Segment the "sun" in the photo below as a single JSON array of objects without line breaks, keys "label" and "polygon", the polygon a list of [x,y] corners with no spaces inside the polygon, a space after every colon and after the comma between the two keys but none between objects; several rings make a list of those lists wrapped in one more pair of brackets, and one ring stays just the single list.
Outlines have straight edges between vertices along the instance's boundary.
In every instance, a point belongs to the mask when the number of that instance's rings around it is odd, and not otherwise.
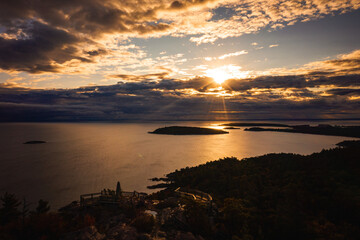
[{"label": "sun", "polygon": [[207,76],[213,78],[213,79],[216,83],[221,84],[228,79],[232,77],[231,76],[225,69],[218,68],[214,68],[216,69],[209,69],[205,71]]},{"label": "sun", "polygon": [[231,65],[227,65],[211,69],[208,69],[204,71],[206,76],[210,77],[211,78],[217,83],[220,85],[226,81],[226,80],[234,78],[243,78],[247,76],[247,72],[243,71],[240,71],[241,67],[233,65],[229,64]]}]

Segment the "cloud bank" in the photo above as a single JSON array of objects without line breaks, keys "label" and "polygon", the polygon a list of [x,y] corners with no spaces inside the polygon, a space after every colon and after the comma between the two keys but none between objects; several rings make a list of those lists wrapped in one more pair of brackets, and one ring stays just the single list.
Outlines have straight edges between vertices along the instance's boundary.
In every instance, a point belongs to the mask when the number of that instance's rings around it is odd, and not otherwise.
[{"label": "cloud bank", "polygon": [[[291,25],[296,22],[317,19],[329,14],[342,13],[358,9],[360,5],[360,0],[342,0],[334,1],[326,0],[284,1],[246,0],[241,2],[233,0],[185,0],[181,1],[157,0],[124,0],[120,1],[112,0],[51,0],[47,1],[27,0],[18,0],[14,1],[0,1],[0,68],[6,71],[23,71],[31,73],[58,72],[69,72],[69,68],[91,63],[100,64],[98,60],[100,56],[111,56],[114,46],[107,44],[114,39],[145,38],[167,36],[180,37],[189,36],[190,40],[197,44],[209,43],[217,40],[256,32],[262,29],[276,29]],[[232,9],[233,14],[217,19],[215,11],[220,7]],[[78,68],[71,72],[79,72]]]},{"label": "cloud bank", "polygon": [[187,120],[225,120],[248,119],[312,119],[316,118],[329,119],[360,118],[360,78],[359,67],[360,51],[355,51],[349,54],[342,55],[337,59],[311,63],[304,68],[298,70],[297,74],[279,75],[266,75],[242,79],[228,79],[221,87],[208,77],[195,77],[188,80],[173,79],[168,77],[168,72],[140,76],[124,75],[111,76],[127,81],[121,81],[114,85],[106,86],[90,86],[73,89],[53,89],[49,90],[24,88],[15,85],[5,84],[0,84],[0,121],[85,121],[100,120],[104,121]]}]

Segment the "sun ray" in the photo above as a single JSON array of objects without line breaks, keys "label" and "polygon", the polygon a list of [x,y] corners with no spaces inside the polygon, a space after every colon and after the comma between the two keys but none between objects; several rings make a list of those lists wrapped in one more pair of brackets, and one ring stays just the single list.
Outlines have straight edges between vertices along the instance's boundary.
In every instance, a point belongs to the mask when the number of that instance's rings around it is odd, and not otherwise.
[{"label": "sun ray", "polygon": [[220,97],[222,98],[223,108],[225,116],[225,120],[228,121],[229,120],[228,116],[228,112],[226,106],[225,97]]}]

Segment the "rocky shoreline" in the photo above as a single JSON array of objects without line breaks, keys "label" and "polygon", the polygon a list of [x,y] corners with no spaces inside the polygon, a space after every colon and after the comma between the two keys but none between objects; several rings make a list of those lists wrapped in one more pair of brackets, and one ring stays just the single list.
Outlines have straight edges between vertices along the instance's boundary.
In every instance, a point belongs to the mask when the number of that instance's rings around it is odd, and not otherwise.
[{"label": "rocky shoreline", "polygon": [[140,197],[120,194],[118,198],[113,203],[107,202],[95,201],[90,204],[82,204],[76,201],[60,209],[59,212],[64,218],[73,221],[74,219],[85,218],[88,222],[88,226],[66,233],[61,236],[62,240],[80,239],[103,240],[113,240],[117,239],[128,240],[163,240],[167,239],[176,240],[201,240],[205,239],[201,235],[197,235],[186,229],[190,228],[187,214],[189,213],[188,204],[196,204],[197,207],[207,209],[207,216],[209,220],[216,215],[216,207],[213,203],[209,206],[210,202],[202,200],[196,200],[196,196],[190,193],[170,190],[165,190],[154,194]]}]

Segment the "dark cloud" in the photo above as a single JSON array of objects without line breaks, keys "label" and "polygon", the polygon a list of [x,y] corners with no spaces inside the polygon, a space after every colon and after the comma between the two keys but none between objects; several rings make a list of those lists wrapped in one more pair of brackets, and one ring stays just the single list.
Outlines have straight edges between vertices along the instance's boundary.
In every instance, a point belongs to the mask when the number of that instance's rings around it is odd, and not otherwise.
[{"label": "dark cloud", "polygon": [[13,1],[0,1],[0,44],[0,68],[7,70],[25,71],[30,73],[53,72],[58,72],[66,61],[77,60],[81,62],[91,62],[93,57],[106,54],[106,50],[100,49],[85,51],[80,50],[80,45],[93,45],[93,48],[98,48],[96,40],[104,34],[109,33],[136,33],[140,35],[168,30],[171,26],[165,22],[155,23],[155,9],[145,2],[142,7],[141,2],[130,1],[94,0],[54,0],[48,1],[26,0],[15,0]]},{"label": "dark cloud", "polygon": [[341,59],[329,60],[324,62],[325,64],[329,64],[337,66],[346,67],[354,67],[359,68],[360,64],[360,59],[358,57],[360,56],[353,57],[349,59]]},{"label": "dark cloud", "polygon": [[170,73],[171,72],[166,71],[166,72],[155,73],[151,74],[138,75],[124,74],[110,75],[109,78],[119,78],[126,81],[142,81],[150,79],[156,79],[160,80],[166,78],[167,78]]},{"label": "dark cloud", "polygon": [[[0,55],[4,58],[11,58],[8,64],[3,60],[0,64],[0,68],[8,70],[26,71],[32,73],[60,71],[61,67],[70,60],[78,60],[82,62],[91,62],[94,57],[108,53],[97,49],[102,37],[112,34],[120,34],[124,39],[128,37],[145,37],[152,36],[157,37],[167,33],[176,36],[191,35],[190,40],[197,43],[214,42],[217,38],[238,37],[245,33],[254,33],[267,26],[272,27],[279,25],[284,26],[295,21],[315,19],[331,13],[351,11],[358,8],[357,4],[343,0],[336,4],[330,4],[326,1],[307,1],[300,4],[296,1],[260,1],[256,0],[242,1],[230,5],[219,0],[161,0],[157,1],[149,0],[44,0],[2,0],[0,4]],[[231,17],[225,21],[209,20],[200,10],[207,11],[212,7],[217,8],[225,5],[233,10],[232,15],[237,15],[239,20]],[[359,64],[358,60],[343,59],[342,61],[327,62],[332,65],[340,65],[344,68]],[[198,21],[189,20],[184,21],[185,17],[192,15],[195,10],[200,13]],[[80,48],[91,44],[95,49],[82,51]],[[178,11],[185,15],[184,19],[176,17]],[[349,69],[339,70],[345,73]],[[43,43],[45,49],[40,48]],[[306,11],[313,8],[315,11]],[[24,61],[22,57],[28,61]]]},{"label": "dark cloud", "polygon": [[360,96],[360,88],[356,89],[347,88],[343,89],[344,88],[339,89],[335,88],[337,89],[331,89],[327,91],[326,92],[333,95],[348,96]]},{"label": "dark cloud", "polygon": [[102,55],[107,53],[107,51],[103,49],[97,49],[99,50],[85,51],[84,53],[89,55],[90,56],[97,56]]},{"label": "dark cloud", "polygon": [[262,76],[254,78],[244,79],[233,79],[226,81],[223,87],[231,91],[244,91],[256,88],[262,89],[263,88],[267,89],[284,88],[297,88],[299,89],[311,87],[315,87],[331,85],[341,87],[347,87],[360,86],[360,75],[356,74],[352,75],[335,76],[317,75],[311,74],[313,75],[299,75],[277,76]]},{"label": "dark cloud", "polygon": [[[101,34],[108,32],[128,32],[132,30],[131,28],[144,19],[151,18],[153,14],[149,14],[149,9],[145,2],[143,4],[146,9],[143,10],[141,3],[133,1],[89,0],[54,0],[48,1],[26,0],[17,0],[15,1],[2,1],[0,4],[0,22],[6,26],[13,26],[14,22],[21,20],[32,19],[37,18],[42,19],[50,25],[57,27],[62,27],[71,30],[75,30],[82,33]],[[121,10],[126,8],[131,11]]]},{"label": "dark cloud", "polygon": [[8,39],[0,38],[0,68],[7,70],[13,70],[25,71],[33,73],[46,72],[57,72],[60,64],[73,59],[77,59],[81,61],[91,61],[88,58],[80,57],[76,49],[73,45],[78,43],[80,40],[74,36],[63,30],[56,29],[44,24],[37,22],[32,22],[27,25],[22,27],[22,32],[27,36],[19,39]]},{"label": "dark cloud", "polygon": [[[116,85],[110,86],[107,88],[113,88],[128,91],[147,90],[151,89],[172,90],[193,89],[200,92],[208,91],[206,90],[217,87],[219,86],[211,78],[207,77],[196,77],[189,80],[167,79],[166,78],[169,74],[169,72],[164,72],[160,73],[141,75],[127,75],[123,74],[115,75],[111,75],[110,77],[123,79],[128,82],[120,82]],[[153,81],[154,79],[159,81]]]},{"label": "dark cloud", "polygon": [[[122,82],[109,86],[93,86],[70,89],[39,90],[18,87],[14,85],[0,85],[0,121],[80,121],[101,120],[105,121],[136,120],[197,120],[232,119],[258,119],[281,118],[285,119],[302,118],[360,118],[359,111],[360,101],[349,97],[359,96],[359,89],[347,87],[338,88],[325,91],[314,92],[305,87],[299,87],[307,85],[289,84],[298,88],[286,88],[280,91],[276,91],[269,84],[267,89],[255,93],[249,89],[249,81],[237,94],[223,97],[216,95],[208,95],[211,89],[216,86],[211,79],[198,77],[187,81],[170,79],[151,81],[147,80],[135,82]],[[278,86],[285,87],[285,79],[283,84]],[[262,76],[261,81],[267,79]],[[269,82],[261,86],[266,87]],[[255,82],[260,80],[255,78]]]},{"label": "dark cloud", "polygon": [[175,1],[171,4],[171,8],[176,9],[180,9],[184,7],[184,4],[178,1]]}]

